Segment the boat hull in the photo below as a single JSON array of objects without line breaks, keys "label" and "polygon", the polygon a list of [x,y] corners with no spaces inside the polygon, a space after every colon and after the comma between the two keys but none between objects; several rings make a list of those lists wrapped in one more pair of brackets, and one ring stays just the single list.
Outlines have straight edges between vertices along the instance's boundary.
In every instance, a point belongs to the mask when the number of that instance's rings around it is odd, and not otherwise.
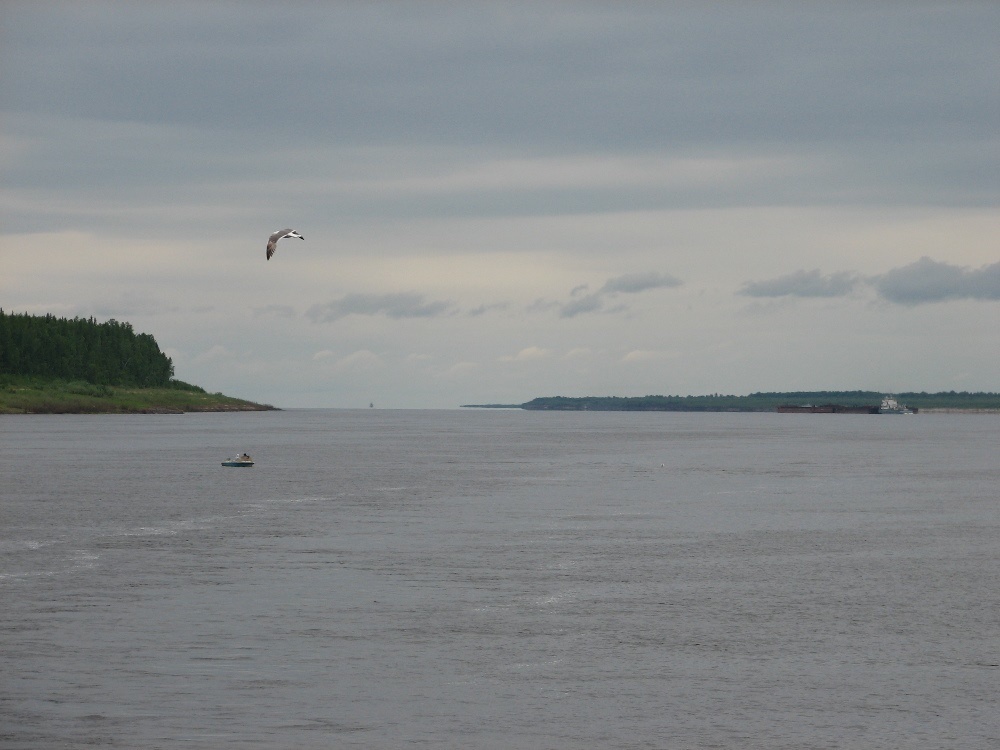
[{"label": "boat hull", "polygon": [[824,404],[822,405],[780,405],[775,408],[778,413],[821,413],[844,414],[875,414],[879,413],[877,406],[860,406],[836,404]]},{"label": "boat hull", "polygon": [[252,461],[225,461],[220,464],[225,467],[252,467],[255,463]]}]

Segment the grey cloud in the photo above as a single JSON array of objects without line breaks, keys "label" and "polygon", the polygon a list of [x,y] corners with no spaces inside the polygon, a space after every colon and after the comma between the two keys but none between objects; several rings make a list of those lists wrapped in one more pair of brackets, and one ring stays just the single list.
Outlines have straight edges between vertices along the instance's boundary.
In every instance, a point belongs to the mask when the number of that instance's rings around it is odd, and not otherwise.
[{"label": "grey cloud", "polygon": [[651,271],[647,273],[628,274],[609,279],[600,290],[605,293],[637,293],[651,289],[677,287],[683,283],[671,275]]},{"label": "grey cloud", "polygon": [[530,304],[525,309],[527,313],[538,313],[545,312],[560,307],[560,303],[551,300],[547,300],[543,298],[539,298]]},{"label": "grey cloud", "polygon": [[971,269],[936,261],[925,256],[918,261],[873,278],[872,282],[881,297],[891,302],[908,305],[959,299],[1000,300],[1000,262],[977,269]]},{"label": "grey cloud", "polygon": [[580,296],[588,287],[582,284],[571,291],[572,300],[560,306],[560,316],[566,318],[573,317],[585,313],[602,311],[611,313],[626,311],[628,306],[620,304],[609,310],[604,307],[605,298],[619,294],[635,294],[654,289],[678,287],[683,283],[672,275],[651,271],[651,272],[627,274],[611,278],[596,292]]},{"label": "grey cloud", "polygon": [[[787,143],[874,136],[885,140],[947,133],[991,139],[998,83],[994,72],[997,11],[993,4],[959,3],[945,14],[893,3],[861,13],[817,6],[791,15],[783,4],[568,4],[562,3],[450,4],[430,13],[418,6],[372,3],[296,4],[295,12],[258,3],[236,13],[227,4],[95,4],[20,3],[5,9],[5,49],[0,67],[19,72],[0,81],[0,98],[19,111],[70,111],[81,117],[207,125],[357,142],[526,143],[614,148],[626,139],[635,144],[729,140]],[[271,107],[263,117],[263,103],[285,99],[290,81],[300,92],[293,107]]]},{"label": "grey cloud", "polygon": [[295,317],[295,310],[292,306],[282,305],[268,305],[252,308],[253,315],[256,317],[267,317],[290,318]]},{"label": "grey cloud", "polygon": [[497,310],[504,310],[509,307],[509,303],[503,302],[498,303],[488,304],[483,304],[475,308],[468,310],[466,314],[470,317],[478,317],[483,315],[487,312]]},{"label": "grey cloud", "polygon": [[807,271],[802,270],[774,279],[744,284],[739,293],[751,297],[844,297],[863,284],[870,284],[881,298],[893,303],[911,305],[957,299],[1000,300],[1000,262],[977,269],[970,269],[923,257],[914,263],[888,271],[884,274],[865,278],[853,271],[825,274],[818,270]]},{"label": "grey cloud", "polygon": [[755,297],[780,297],[785,296],[808,297],[833,297],[846,296],[854,290],[861,278],[854,272],[842,272],[824,275],[817,269],[812,271],[801,270],[788,275],[769,280],[754,282],[748,282],[740,289],[740,294]]},{"label": "grey cloud", "polygon": [[571,301],[561,306],[560,317],[574,317],[580,314],[600,310],[603,306],[603,302],[598,294],[589,294]]},{"label": "grey cloud", "polygon": [[413,292],[404,292],[383,295],[367,294],[351,294],[323,305],[316,305],[310,308],[306,314],[309,319],[316,323],[333,322],[349,315],[383,315],[393,319],[434,317],[446,314],[453,305],[449,301],[427,301],[423,295]]},{"label": "grey cloud", "polygon": [[[466,169],[469,153],[507,154],[769,154],[788,156],[805,165],[797,175],[757,174],[745,181],[714,185],[476,189],[441,195],[337,196],[340,214],[483,215],[649,209],[660,207],[831,202],[995,205],[998,197],[995,127],[1000,80],[994,73],[999,4],[955,3],[946,14],[900,3],[849,11],[818,6],[790,15],[781,3],[749,4],[562,3],[448,4],[431,13],[393,3],[296,3],[294,12],[258,2],[236,11],[226,3],[85,3],[7,3],[3,7],[0,90],[6,135],[17,147],[3,154],[4,181],[32,206],[8,205],[4,226],[26,232],[38,226],[143,226],[157,220],[166,235],[179,220],[227,235],[265,204],[278,215],[329,213],[330,194],[310,188],[295,196],[268,183],[290,177],[321,180],[342,170],[347,154],[381,148],[437,153],[449,168]],[[298,93],[292,106],[267,108],[266,102],[286,100],[290,83]],[[139,203],[142,217],[124,210]]]}]

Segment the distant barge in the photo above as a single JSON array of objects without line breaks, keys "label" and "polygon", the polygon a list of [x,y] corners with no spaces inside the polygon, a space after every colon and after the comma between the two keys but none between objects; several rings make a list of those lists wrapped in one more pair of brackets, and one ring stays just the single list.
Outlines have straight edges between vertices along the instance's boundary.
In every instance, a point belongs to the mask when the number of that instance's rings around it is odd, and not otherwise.
[{"label": "distant barge", "polygon": [[823,413],[846,414],[866,414],[917,413],[918,409],[910,407],[902,407],[894,408],[895,401],[888,405],[885,399],[881,405],[850,405],[834,404],[812,405],[780,405],[775,408],[778,413]]},{"label": "distant barge", "polygon": [[880,414],[880,408],[878,405],[870,406],[871,405],[852,406],[837,404],[824,404],[822,405],[780,405],[775,408],[778,413],[823,413],[846,414]]}]

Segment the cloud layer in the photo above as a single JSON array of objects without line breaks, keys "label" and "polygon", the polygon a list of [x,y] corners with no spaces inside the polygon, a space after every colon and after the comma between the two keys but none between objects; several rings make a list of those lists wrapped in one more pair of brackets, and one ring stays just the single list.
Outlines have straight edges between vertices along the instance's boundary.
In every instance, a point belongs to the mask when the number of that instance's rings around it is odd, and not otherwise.
[{"label": "cloud layer", "polygon": [[860,273],[847,271],[824,275],[819,269],[808,271],[803,270],[769,280],[746,282],[738,292],[746,296],[768,298],[781,297],[841,297],[850,295],[862,285],[870,285],[882,299],[897,304],[912,305],[953,300],[1000,300],[1000,262],[976,270],[933,260],[925,256],[913,263],[866,279]]},{"label": "cloud layer", "polygon": [[[571,300],[560,305],[559,308],[561,317],[570,318],[587,313],[606,311],[605,303],[607,299],[622,294],[632,295],[647,291],[681,286],[683,282],[669,274],[653,271],[643,273],[627,274],[608,279],[596,292],[588,293],[586,285],[579,286],[571,292]],[[619,305],[612,309],[618,312],[627,309],[625,305]]]},{"label": "cloud layer", "polygon": [[835,297],[844,296],[852,292],[860,280],[859,274],[851,272],[842,272],[831,274],[824,274],[818,269],[808,271],[802,270],[770,280],[746,283],[739,292],[750,297],[780,297],[784,296],[805,297]]},{"label": "cloud layer", "polygon": [[964,299],[977,300],[1000,300],[1000,262],[977,269],[972,269],[935,261],[927,257],[923,257],[916,262],[875,277],[872,281],[880,296],[891,302],[908,305]]},{"label": "cloud layer", "polygon": [[447,313],[452,306],[450,302],[438,300],[428,300],[421,294],[414,292],[401,292],[386,294],[350,294],[322,305],[315,305],[309,308],[306,314],[309,319],[316,323],[330,323],[351,315],[372,316],[383,315],[391,319],[424,318],[439,316]]}]

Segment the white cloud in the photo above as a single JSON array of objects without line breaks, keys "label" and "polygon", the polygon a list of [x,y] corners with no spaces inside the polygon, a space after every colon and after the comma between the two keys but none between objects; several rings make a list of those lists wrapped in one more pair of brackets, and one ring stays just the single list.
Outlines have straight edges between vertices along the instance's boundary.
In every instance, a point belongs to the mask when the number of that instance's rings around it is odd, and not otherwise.
[{"label": "white cloud", "polygon": [[504,362],[518,362],[535,361],[544,359],[550,356],[550,351],[546,349],[536,346],[531,346],[523,349],[513,356],[503,356],[498,359]]},{"label": "white cloud", "polygon": [[643,363],[661,361],[671,356],[666,352],[655,350],[636,349],[628,352],[621,358],[621,362],[628,364]]}]

